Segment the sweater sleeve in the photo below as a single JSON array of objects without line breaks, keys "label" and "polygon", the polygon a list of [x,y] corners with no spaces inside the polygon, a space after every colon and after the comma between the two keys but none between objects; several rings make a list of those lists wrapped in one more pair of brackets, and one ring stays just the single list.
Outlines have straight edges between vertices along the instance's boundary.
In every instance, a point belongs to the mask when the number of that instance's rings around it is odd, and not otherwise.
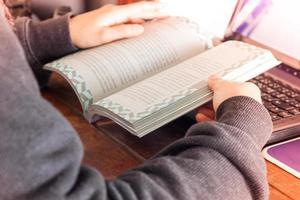
[{"label": "sweater sleeve", "polygon": [[242,200],[253,199],[258,200],[267,199],[268,193],[264,161],[259,152],[271,133],[272,125],[269,115],[262,105],[249,97],[234,97],[224,102],[218,111],[218,122],[202,123],[196,125],[190,129],[186,137],[169,146],[156,156],[137,168],[129,171],[114,180],[106,181],[100,173],[92,168],[81,165],[83,153],[82,146],[76,133],[67,121],[47,102],[40,96],[37,85],[26,61],[25,56],[13,33],[5,22],[0,10],[0,21],[2,25],[0,32],[0,72],[1,76],[0,83],[0,159],[0,200],[16,199],[29,200],[74,200],[102,200],[115,199],[138,200],[174,199],[187,200],[212,199],[225,199]]},{"label": "sweater sleeve", "polygon": [[26,57],[37,79],[39,84],[42,86],[46,84],[48,80],[49,76],[49,72],[43,70],[42,68],[44,64],[51,61],[77,51],[77,48],[73,45],[70,37],[69,28],[69,14],[61,17],[53,19],[49,19],[44,21],[36,21],[26,17],[18,18],[16,21],[16,33],[25,52]]},{"label": "sweater sleeve", "polygon": [[[266,109],[259,103],[252,98],[240,96],[231,98],[222,103],[217,113],[217,122],[200,123],[193,126],[188,132],[186,137],[179,140],[167,147],[160,153],[152,159],[148,161],[142,166],[125,174],[114,181],[108,183],[108,191],[113,191],[119,194],[115,196],[127,196],[123,199],[173,199],[188,200],[211,199],[223,200],[225,199],[238,200],[242,199],[244,200],[253,199],[257,200],[268,199],[268,186],[266,174],[265,162],[261,155],[261,150],[269,138],[272,131],[272,124],[271,119]],[[124,188],[131,188],[126,191],[124,193]],[[131,194],[127,193],[130,189]]]}]

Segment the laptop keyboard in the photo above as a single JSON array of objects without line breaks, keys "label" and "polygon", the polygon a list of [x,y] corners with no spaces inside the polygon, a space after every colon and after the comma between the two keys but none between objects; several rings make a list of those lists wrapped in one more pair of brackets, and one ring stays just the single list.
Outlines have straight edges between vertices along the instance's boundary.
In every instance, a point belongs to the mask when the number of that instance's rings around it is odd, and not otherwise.
[{"label": "laptop keyboard", "polygon": [[268,110],[270,114],[273,121],[275,121],[283,119],[292,117],[300,114],[300,91],[290,87],[290,86],[283,84],[282,82],[264,74],[259,76],[249,81],[255,84],[261,89],[262,95],[263,104]]}]

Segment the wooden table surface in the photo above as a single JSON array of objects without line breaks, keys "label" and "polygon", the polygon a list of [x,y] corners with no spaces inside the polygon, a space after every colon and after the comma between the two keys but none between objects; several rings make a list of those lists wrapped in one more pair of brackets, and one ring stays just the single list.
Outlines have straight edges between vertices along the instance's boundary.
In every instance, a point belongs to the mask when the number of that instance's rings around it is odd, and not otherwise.
[{"label": "wooden table surface", "polygon": [[[53,74],[50,83],[50,88],[43,90],[43,96],[57,108],[68,120],[77,131],[83,142],[85,149],[84,163],[100,170],[107,179],[111,179],[121,174],[126,170],[136,167],[144,161],[152,156],[163,148],[177,139],[183,137],[185,132],[193,122],[185,117],[181,118],[140,139],[133,136],[110,120],[103,119],[92,125],[86,122],[83,117],[80,105],[75,94],[65,80],[56,74]],[[300,200],[300,180],[272,164],[266,161],[268,170],[268,177],[270,188],[270,200]]]}]

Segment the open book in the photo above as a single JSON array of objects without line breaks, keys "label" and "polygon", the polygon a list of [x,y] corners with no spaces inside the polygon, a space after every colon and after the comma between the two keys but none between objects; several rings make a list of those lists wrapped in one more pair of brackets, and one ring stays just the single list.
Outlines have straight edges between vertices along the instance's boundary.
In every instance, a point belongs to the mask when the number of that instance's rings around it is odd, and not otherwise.
[{"label": "open book", "polygon": [[218,74],[227,80],[240,81],[246,81],[270,69],[279,63],[269,51],[237,41],[229,41],[213,48],[211,37],[201,30],[196,24],[185,18],[172,17],[163,20],[153,21],[145,24],[145,33],[140,37],[123,40],[73,54],[60,59],[46,65],[46,69],[59,73],[71,84],[81,103],[85,117],[90,121],[96,120],[98,116],[104,116],[111,119],[132,133],[140,137],[187,113],[212,99],[212,94],[207,85],[207,77],[212,74]]}]

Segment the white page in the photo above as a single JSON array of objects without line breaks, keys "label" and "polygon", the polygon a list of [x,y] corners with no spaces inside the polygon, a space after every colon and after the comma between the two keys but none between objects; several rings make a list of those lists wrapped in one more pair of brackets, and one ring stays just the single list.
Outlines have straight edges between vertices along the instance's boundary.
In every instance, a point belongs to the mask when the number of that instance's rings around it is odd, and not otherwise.
[{"label": "white page", "polygon": [[[250,45],[235,41],[227,42],[204,53],[194,57],[171,68],[165,71],[147,79],[108,97],[97,103],[99,105],[104,107],[108,105],[118,105],[124,108],[129,112],[133,113],[133,115],[138,115],[149,110],[153,110],[152,108],[165,102],[169,102],[168,98],[185,98],[180,94],[189,94],[189,91],[195,91],[199,89],[199,83],[201,83],[201,87],[207,86],[205,83],[209,75],[214,74],[219,74],[223,75],[228,74],[253,61],[261,58],[265,60],[268,59],[276,61],[270,52]],[[112,109],[113,113],[120,111]]]},{"label": "white page", "polygon": [[[68,79],[75,73],[80,75],[80,80],[85,82],[85,87],[91,94],[94,102],[99,100],[117,91],[164,70],[202,52],[212,46],[212,41],[204,37],[197,25],[186,18],[169,18],[145,24],[145,33],[138,37],[125,40],[122,40],[95,48],[83,51],[67,56],[52,63],[46,65],[47,69],[59,71]],[[74,87],[79,94],[82,89],[82,85],[77,84]],[[80,100],[86,99],[87,94]],[[84,105],[85,110],[89,105]],[[56,67],[58,66],[66,66],[64,67]]]}]

